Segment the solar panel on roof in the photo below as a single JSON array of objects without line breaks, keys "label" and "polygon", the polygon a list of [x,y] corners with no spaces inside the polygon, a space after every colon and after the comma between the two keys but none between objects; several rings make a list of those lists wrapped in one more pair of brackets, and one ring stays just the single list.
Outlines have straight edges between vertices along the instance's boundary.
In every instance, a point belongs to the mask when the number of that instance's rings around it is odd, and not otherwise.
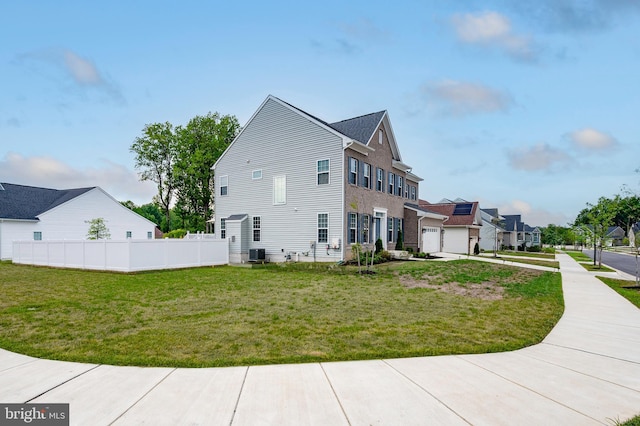
[{"label": "solar panel on roof", "polygon": [[453,215],[468,215],[470,214],[472,210],[473,204],[469,203],[464,203],[460,204],[456,204],[455,208],[454,209]]}]

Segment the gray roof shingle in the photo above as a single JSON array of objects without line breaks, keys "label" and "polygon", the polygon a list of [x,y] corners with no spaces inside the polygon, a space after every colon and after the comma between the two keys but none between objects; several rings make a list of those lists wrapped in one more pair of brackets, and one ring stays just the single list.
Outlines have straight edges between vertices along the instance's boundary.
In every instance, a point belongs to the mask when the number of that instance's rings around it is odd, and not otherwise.
[{"label": "gray roof shingle", "polygon": [[4,219],[25,220],[38,220],[39,215],[95,188],[94,187],[60,190],[20,185],[2,182],[1,185],[5,190],[0,190],[0,218]]},{"label": "gray roof shingle", "polygon": [[368,144],[368,143],[385,113],[385,111],[381,111],[329,124],[331,127],[341,133],[355,140],[364,144]]}]

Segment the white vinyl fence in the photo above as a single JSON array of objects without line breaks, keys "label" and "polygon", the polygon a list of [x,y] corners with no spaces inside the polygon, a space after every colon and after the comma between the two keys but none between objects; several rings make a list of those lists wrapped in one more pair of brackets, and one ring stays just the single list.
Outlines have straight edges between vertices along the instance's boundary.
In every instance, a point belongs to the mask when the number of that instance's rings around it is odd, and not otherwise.
[{"label": "white vinyl fence", "polygon": [[14,241],[12,263],[57,267],[130,272],[220,265],[228,264],[229,258],[228,242],[224,240],[201,239],[197,240],[174,239],[152,240],[109,240],[91,241],[87,240],[61,241]]}]

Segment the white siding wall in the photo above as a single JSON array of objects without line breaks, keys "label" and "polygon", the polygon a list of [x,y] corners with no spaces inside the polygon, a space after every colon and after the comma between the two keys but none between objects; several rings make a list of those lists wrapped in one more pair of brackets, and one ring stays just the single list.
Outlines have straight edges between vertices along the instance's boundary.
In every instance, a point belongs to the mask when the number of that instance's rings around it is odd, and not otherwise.
[{"label": "white siding wall", "polygon": [[132,239],[147,239],[147,233],[151,232],[154,239],[155,224],[129,210],[98,188],[95,188],[39,216],[40,222],[22,222],[8,221],[2,223],[2,250],[1,255],[3,259],[10,259],[12,252],[12,241],[17,240],[33,240],[33,233],[37,231],[42,232],[42,240],[85,240],[90,225],[84,222],[100,217],[104,218],[112,240],[125,240],[127,231],[132,231]]},{"label": "white siding wall", "polygon": [[[287,253],[309,253],[300,257],[300,261],[313,260],[313,252],[310,248],[310,241],[317,241],[317,213],[329,213],[329,244],[333,238],[342,238],[342,205],[343,199],[342,152],[342,142],[341,138],[270,98],[256,114],[216,166],[216,229],[220,230],[220,219],[235,214],[249,214],[249,248],[264,248],[268,259],[272,261],[283,261]],[[273,176],[286,175],[286,205],[273,205]],[[330,159],[330,184],[317,186],[317,160]],[[339,260],[341,254],[339,250],[331,250],[328,256],[325,245],[317,245],[316,260]],[[254,242],[252,236],[252,220],[254,216],[261,216],[261,241]],[[228,196],[220,196],[219,178],[228,175]],[[262,170],[262,179],[252,180],[252,170]]]},{"label": "white siding wall", "polygon": [[[480,240],[479,245],[481,249],[489,251],[493,251],[496,245],[496,229],[494,225],[486,221],[483,221],[483,225],[480,230]],[[500,244],[501,234],[498,230],[498,245],[497,249],[500,249]]]},{"label": "white siding wall", "polygon": [[7,260],[12,258],[12,246],[14,240],[33,240],[33,233],[37,228],[37,223],[24,221],[0,221],[0,259]]}]

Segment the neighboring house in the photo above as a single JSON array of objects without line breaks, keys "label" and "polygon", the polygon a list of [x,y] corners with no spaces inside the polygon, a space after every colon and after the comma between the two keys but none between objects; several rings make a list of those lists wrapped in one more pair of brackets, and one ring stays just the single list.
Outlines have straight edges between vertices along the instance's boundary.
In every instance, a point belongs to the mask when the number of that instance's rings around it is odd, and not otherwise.
[{"label": "neighboring house", "polygon": [[[620,226],[609,226],[604,239],[604,246],[606,247],[619,246],[623,244],[623,239],[628,236]],[[576,235],[581,236],[584,241],[586,247],[590,247],[593,246],[594,235],[593,234],[593,225],[579,225],[574,231]],[[597,238],[597,242],[599,243],[599,238]],[[631,227],[636,226],[637,224]]]},{"label": "neighboring house", "polygon": [[122,240],[127,238],[140,239],[154,239],[157,225],[125,207],[99,187],[59,190],[4,183],[0,183],[0,259],[12,259],[12,242],[18,240],[87,240],[87,233],[90,225],[86,222],[98,218],[103,218],[110,233],[111,239]]},{"label": "neighboring house", "polygon": [[504,244],[503,240],[505,231],[501,224],[504,219],[499,213],[497,208],[485,209],[481,208],[482,226],[480,232],[480,244],[479,242],[480,249],[487,251],[493,251],[500,250]]},{"label": "neighboring house", "polygon": [[625,231],[619,226],[610,226],[607,231],[606,238],[605,236],[606,245],[610,247],[613,246],[620,246],[623,244],[623,240],[626,236]]},{"label": "neighboring house", "polygon": [[504,220],[502,222],[504,230],[503,245],[509,248],[519,250],[524,247],[541,246],[541,231],[539,227],[532,227],[523,222],[520,215],[503,215]]},{"label": "neighboring house", "polygon": [[417,208],[421,178],[411,172],[411,167],[403,163],[387,111],[381,111],[334,123],[328,123],[273,96],[268,96],[213,167],[215,174],[215,230],[218,237],[229,239],[230,261],[234,263],[248,261],[250,252],[263,249],[266,260],[335,261],[351,258],[351,246],[360,242],[369,250],[373,248],[376,240],[380,238],[385,249],[394,249],[401,229],[406,247],[420,248],[423,243],[420,226],[431,228],[443,223],[440,215]]},{"label": "neighboring house", "polygon": [[443,224],[444,232],[442,240],[442,251],[452,253],[472,254],[476,243],[480,242],[480,230],[482,226],[482,220],[481,213],[478,202],[469,202],[465,200],[459,199],[452,201],[445,199],[437,203],[432,204],[424,200],[419,200],[419,206],[432,212],[440,214],[447,217]]}]

